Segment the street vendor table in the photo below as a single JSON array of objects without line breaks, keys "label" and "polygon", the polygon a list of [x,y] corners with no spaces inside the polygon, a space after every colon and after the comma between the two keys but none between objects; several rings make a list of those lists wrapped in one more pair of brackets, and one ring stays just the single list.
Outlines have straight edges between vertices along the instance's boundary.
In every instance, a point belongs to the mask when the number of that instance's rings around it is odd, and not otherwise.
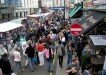
[{"label": "street vendor table", "polygon": [[96,56],[92,56],[91,59],[92,64],[98,65],[99,64],[103,64],[104,62],[104,56],[101,57],[103,58],[100,58]]},{"label": "street vendor table", "polygon": [[[106,49],[106,35],[89,35],[91,40],[90,41],[90,42],[92,46],[93,51],[94,49],[94,53],[91,57],[91,63],[93,67],[92,66],[93,70],[92,68],[93,72],[93,75],[97,75],[98,75],[98,72],[100,72],[100,74],[99,75],[101,75],[101,74],[103,67],[105,56],[106,52],[105,47]],[[94,73],[95,73],[96,74],[94,74]]]},{"label": "street vendor table", "polygon": [[93,74],[95,72],[102,71],[103,66],[104,62],[104,56],[103,56],[100,58],[96,56],[92,56],[91,58],[91,62],[93,67],[92,71],[93,69]]}]

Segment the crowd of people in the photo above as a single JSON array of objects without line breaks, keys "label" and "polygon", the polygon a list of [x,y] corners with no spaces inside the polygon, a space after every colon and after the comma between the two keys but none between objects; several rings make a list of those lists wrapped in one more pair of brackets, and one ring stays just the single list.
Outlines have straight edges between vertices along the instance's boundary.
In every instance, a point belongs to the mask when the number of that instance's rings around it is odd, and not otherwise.
[{"label": "crowd of people", "polygon": [[[44,60],[46,59],[48,66],[46,67],[48,67],[47,71],[49,72],[53,72],[53,62],[55,55],[58,56],[59,64],[60,67],[63,68],[63,64],[64,56],[67,56],[67,64],[66,71],[68,75],[82,75],[80,74],[87,75],[91,75],[92,71],[91,73],[92,68],[90,59],[92,51],[91,53],[90,45],[88,44],[84,35],[79,35],[78,37],[74,37],[70,34],[68,26],[70,25],[70,20],[64,20],[62,13],[57,13],[53,14],[51,19],[45,20],[42,24],[38,22],[37,24],[33,23],[31,24],[33,25],[27,25],[29,24],[25,22],[23,27],[10,31],[6,33],[2,33],[0,34],[0,38],[5,38],[5,42],[1,42],[0,47],[0,70],[3,72],[0,75],[11,75],[12,72],[15,72],[17,75],[19,71],[24,71],[23,67],[22,69],[21,61],[23,60],[22,56],[24,56],[25,61],[25,65],[24,66],[30,70],[32,73],[34,70],[34,63],[36,63],[40,65],[38,66],[43,66],[45,65],[45,61]],[[25,42],[20,44],[20,38],[24,38],[26,40],[26,44]],[[11,66],[11,59],[14,63],[14,67]],[[9,59],[7,58],[10,57]]]}]

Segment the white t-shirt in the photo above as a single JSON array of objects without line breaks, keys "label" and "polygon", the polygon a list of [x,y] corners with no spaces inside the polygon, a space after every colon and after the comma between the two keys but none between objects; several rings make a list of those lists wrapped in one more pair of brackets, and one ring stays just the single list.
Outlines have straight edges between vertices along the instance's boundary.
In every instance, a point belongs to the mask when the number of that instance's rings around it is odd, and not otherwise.
[{"label": "white t-shirt", "polygon": [[24,44],[26,45],[22,45],[23,55],[27,55],[25,53],[26,49],[28,46],[28,44]]},{"label": "white t-shirt", "polygon": [[21,61],[21,57],[20,52],[16,51],[13,52],[14,57],[14,61],[19,62],[17,61]]},{"label": "white t-shirt", "polygon": [[106,70],[106,55],[105,58],[103,69]]},{"label": "white t-shirt", "polygon": [[65,42],[65,37],[64,37],[60,40],[63,42]]}]

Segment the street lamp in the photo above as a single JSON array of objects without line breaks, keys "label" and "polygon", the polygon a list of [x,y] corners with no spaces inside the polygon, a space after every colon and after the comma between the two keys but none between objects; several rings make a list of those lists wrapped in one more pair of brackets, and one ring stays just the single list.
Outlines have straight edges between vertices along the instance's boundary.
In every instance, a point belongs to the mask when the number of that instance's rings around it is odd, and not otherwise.
[{"label": "street lamp", "polygon": [[65,23],[65,0],[64,1],[64,25]]}]

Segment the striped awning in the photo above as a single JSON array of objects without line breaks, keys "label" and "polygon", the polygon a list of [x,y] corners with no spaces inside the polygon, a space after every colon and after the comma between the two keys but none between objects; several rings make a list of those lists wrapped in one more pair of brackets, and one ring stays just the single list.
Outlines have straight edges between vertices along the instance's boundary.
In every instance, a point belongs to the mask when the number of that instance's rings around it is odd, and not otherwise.
[{"label": "striped awning", "polygon": [[90,35],[90,39],[91,39],[94,45],[99,46],[106,46],[106,35]]}]

